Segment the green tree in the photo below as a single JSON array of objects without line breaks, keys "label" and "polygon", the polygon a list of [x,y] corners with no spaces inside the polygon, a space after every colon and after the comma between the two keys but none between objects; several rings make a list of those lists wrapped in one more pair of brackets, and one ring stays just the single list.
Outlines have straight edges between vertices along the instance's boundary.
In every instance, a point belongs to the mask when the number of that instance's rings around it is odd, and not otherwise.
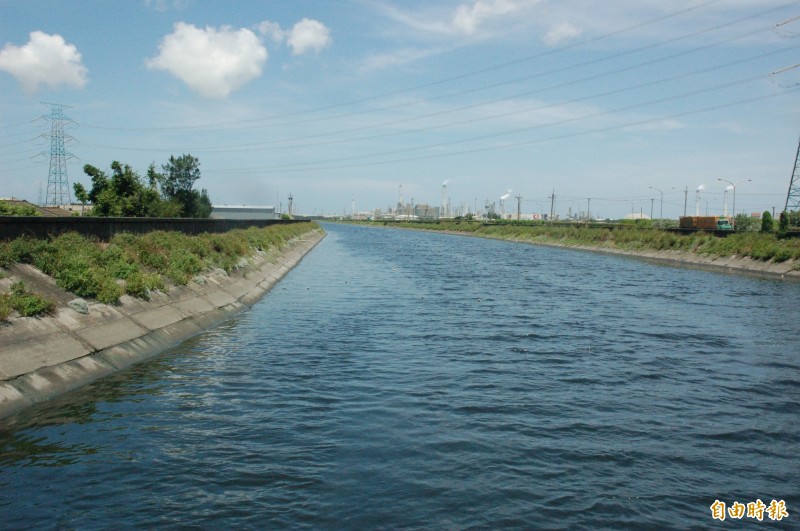
[{"label": "green tree", "polygon": [[[139,175],[128,165],[114,160],[111,164],[111,176],[96,167],[86,164],[83,171],[92,178],[92,187],[86,196],[93,204],[92,215],[104,217],[177,217],[180,212],[179,206],[169,204],[163,200],[156,186],[146,186]],[[77,184],[74,186],[77,198],[79,189],[82,185]]]},{"label": "green tree", "polygon": [[785,236],[788,231],[789,225],[789,217],[786,211],[782,211],[779,217],[778,232],[781,237]]},{"label": "green tree", "polygon": [[161,191],[165,199],[177,202],[181,207],[181,217],[208,218],[211,213],[211,202],[206,190],[198,191],[194,189],[194,184],[201,176],[199,160],[191,155],[185,154],[179,157],[170,156],[168,163],[162,166],[164,174],[160,175],[153,172],[152,179],[160,184]]},{"label": "green tree", "polygon": [[759,227],[758,221],[749,215],[748,214],[740,213],[735,216],[735,230],[739,232],[748,231],[758,231]]},{"label": "green tree", "polygon": [[84,186],[80,183],[73,183],[73,187],[76,199],[80,202],[82,206],[81,211],[81,216],[83,216],[86,203],[89,201],[89,195],[87,191]]},{"label": "green tree", "polygon": [[773,218],[769,211],[764,211],[762,215],[761,226],[761,232],[767,233],[771,233],[774,229],[773,222]]}]

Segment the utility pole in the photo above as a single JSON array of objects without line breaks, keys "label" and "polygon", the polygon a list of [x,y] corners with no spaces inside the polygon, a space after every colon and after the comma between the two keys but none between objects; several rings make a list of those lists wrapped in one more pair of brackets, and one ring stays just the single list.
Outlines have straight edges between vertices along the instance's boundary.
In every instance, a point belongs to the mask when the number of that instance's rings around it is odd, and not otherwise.
[{"label": "utility pole", "polygon": [[289,193],[288,199],[289,203],[288,204],[288,212],[289,216],[293,216],[293,196],[291,192]]},{"label": "utility pole", "polygon": [[551,206],[549,219],[552,223],[554,216],[554,205],[555,197],[554,188],[550,197],[551,201]]},{"label": "utility pole", "polygon": [[51,121],[51,130],[49,134],[50,142],[50,160],[48,180],[45,202],[45,206],[71,205],[71,194],[68,181],[66,160],[75,156],[65,150],[65,141],[73,140],[71,136],[64,131],[65,125],[75,122],[63,114],[64,107],[69,107],[61,104],[49,103],[42,103],[51,106],[51,115],[43,117]]},{"label": "utility pole", "polygon": [[591,221],[591,211],[590,206],[591,202],[591,198],[587,198],[587,211],[586,218],[587,216],[587,221]]},{"label": "utility pole", "polygon": [[651,198],[651,207],[650,218],[652,221],[653,217],[653,208],[654,198]]},{"label": "utility pole", "polygon": [[515,196],[517,200],[517,220],[518,222],[521,218],[521,205],[522,195],[517,195],[519,196]]}]

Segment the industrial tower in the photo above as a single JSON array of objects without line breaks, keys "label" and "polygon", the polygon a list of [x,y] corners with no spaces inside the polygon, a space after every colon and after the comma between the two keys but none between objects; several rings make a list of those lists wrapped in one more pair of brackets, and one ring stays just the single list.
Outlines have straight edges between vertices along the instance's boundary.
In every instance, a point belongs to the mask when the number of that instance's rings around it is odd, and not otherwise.
[{"label": "industrial tower", "polygon": [[65,125],[74,122],[63,114],[64,105],[51,103],[43,103],[51,106],[51,114],[43,117],[51,121],[50,141],[50,161],[45,206],[71,205],[71,196],[67,173],[67,159],[75,156],[65,150],[65,141],[72,140],[71,136],[65,133]]},{"label": "industrial tower", "polygon": [[800,141],[799,141],[793,170],[784,211],[791,211],[800,209],[800,172],[798,169],[800,166]]}]

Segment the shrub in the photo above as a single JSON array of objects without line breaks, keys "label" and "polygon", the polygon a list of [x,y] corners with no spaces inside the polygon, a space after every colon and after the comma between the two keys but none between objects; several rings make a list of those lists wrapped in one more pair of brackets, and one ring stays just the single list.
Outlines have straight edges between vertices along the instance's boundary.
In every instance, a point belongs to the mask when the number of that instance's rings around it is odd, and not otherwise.
[{"label": "shrub", "polygon": [[11,288],[10,303],[11,307],[19,312],[23,316],[27,317],[48,314],[54,310],[55,304],[41,295],[36,293],[32,293],[27,290],[23,282],[19,281],[14,283]]},{"label": "shrub", "polygon": [[779,224],[778,231],[780,236],[785,236],[788,230],[789,226],[789,217],[786,211],[780,212],[779,220]]},{"label": "shrub", "polygon": [[182,285],[186,285],[193,275],[203,270],[203,263],[197,256],[192,254],[187,249],[174,249],[169,256],[169,268],[166,275],[177,284]]},{"label": "shrub", "polygon": [[0,294],[0,321],[6,320],[12,309],[11,300],[11,296],[7,294]]},{"label": "shrub", "polygon": [[769,233],[773,232],[774,227],[773,226],[773,218],[769,211],[764,211],[762,215],[761,232],[765,233]]},{"label": "shrub", "polygon": [[297,223],[289,225],[276,225],[265,228],[250,228],[221,234],[190,236],[175,232],[156,231],[143,235],[124,233],[117,234],[107,245],[75,233],[67,233],[49,240],[23,237],[9,242],[0,242],[0,267],[7,267],[18,262],[32,264],[54,278],[59,286],[79,296],[92,298],[105,303],[115,303],[124,292],[145,299],[153,289],[165,289],[164,276],[179,284],[186,284],[192,276],[211,266],[231,271],[241,258],[252,255],[255,249],[265,250],[272,246],[281,245],[292,238],[317,228],[314,223]]},{"label": "shrub", "polygon": [[33,205],[14,205],[4,201],[0,201],[0,215],[5,216],[40,216],[41,214],[39,210]]}]

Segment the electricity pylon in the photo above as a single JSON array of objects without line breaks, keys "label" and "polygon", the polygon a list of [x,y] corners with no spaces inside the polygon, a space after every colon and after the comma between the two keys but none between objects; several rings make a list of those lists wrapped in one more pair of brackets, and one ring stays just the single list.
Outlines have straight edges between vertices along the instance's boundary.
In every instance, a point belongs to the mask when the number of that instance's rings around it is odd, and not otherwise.
[{"label": "electricity pylon", "polygon": [[65,104],[43,103],[51,106],[51,114],[43,117],[51,121],[51,130],[49,134],[50,142],[50,160],[48,180],[45,202],[45,206],[55,206],[72,204],[67,173],[67,160],[75,156],[65,150],[65,141],[72,140],[71,136],[65,133],[65,125],[75,122],[69,118],[64,116],[63,111]]},{"label": "electricity pylon", "polygon": [[800,143],[799,141],[794,167],[787,196],[787,198],[784,210],[787,211],[800,209]]}]

